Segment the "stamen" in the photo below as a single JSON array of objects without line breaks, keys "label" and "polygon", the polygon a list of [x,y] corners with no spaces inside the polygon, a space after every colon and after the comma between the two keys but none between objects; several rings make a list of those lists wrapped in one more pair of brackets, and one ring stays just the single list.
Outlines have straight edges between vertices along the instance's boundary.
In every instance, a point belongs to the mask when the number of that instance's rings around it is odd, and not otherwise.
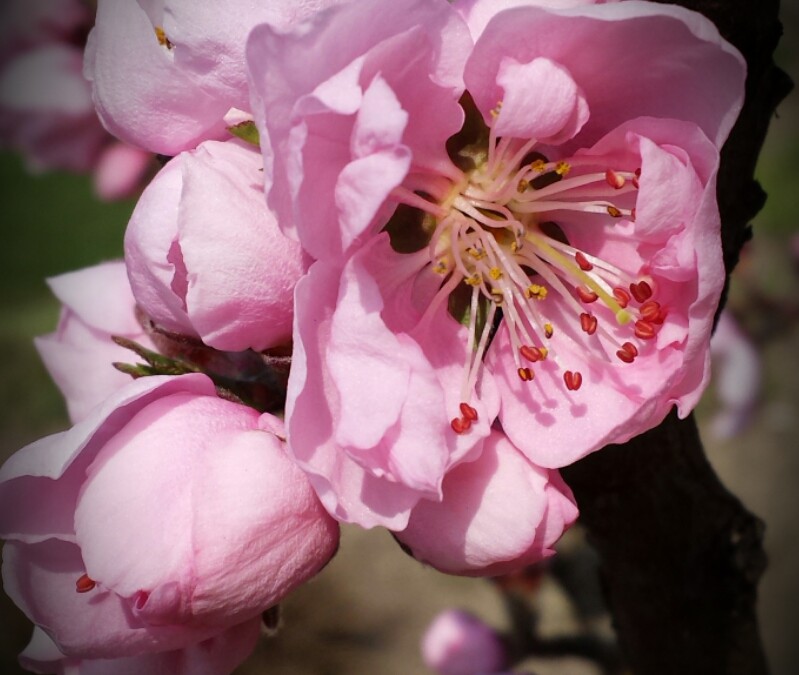
[{"label": "stamen", "polygon": [[660,304],[656,301],[652,300],[648,300],[641,305],[640,310],[641,315],[646,321],[653,322],[659,317],[661,310]]},{"label": "stamen", "polygon": [[653,293],[651,286],[647,282],[643,280],[639,282],[630,284],[630,291],[637,302],[642,303],[649,299]]},{"label": "stamen", "polygon": [[462,434],[469,430],[471,426],[471,419],[465,418],[456,418],[452,419],[451,423],[451,427],[456,434]]},{"label": "stamen", "polygon": [[583,303],[589,304],[595,302],[599,296],[594,292],[578,286],[576,289],[577,294]]},{"label": "stamen", "polygon": [[554,333],[554,329],[551,323],[545,323],[544,326],[545,337],[549,339],[550,338],[552,337]]},{"label": "stamen", "polygon": [[606,207],[608,214],[615,218],[620,218],[622,215],[622,211],[616,207],[612,205],[610,205]]},{"label": "stamen", "polygon": [[534,374],[532,370],[528,367],[518,367],[517,373],[521,380],[527,382],[534,380]]},{"label": "stamen", "polygon": [[79,593],[85,593],[90,591],[94,589],[97,585],[95,581],[90,578],[87,574],[83,574],[76,582],[76,591]]},{"label": "stamen", "polygon": [[581,373],[579,372],[566,371],[563,376],[564,382],[568,390],[572,391],[576,391],[580,389],[583,379]]},{"label": "stamen", "polygon": [[478,414],[476,409],[465,402],[461,402],[459,408],[464,418],[469,420],[472,422],[476,422],[478,419]]},{"label": "stamen", "polygon": [[529,361],[534,363],[544,359],[546,354],[542,354],[541,348],[530,346],[525,345],[520,348],[520,353],[522,357]]},{"label": "stamen", "polygon": [[577,251],[575,254],[575,259],[579,267],[584,271],[591,271],[594,267],[592,263],[588,261],[582,251]]},{"label": "stamen", "polygon": [[613,288],[613,294],[618,303],[621,308],[626,308],[630,301],[631,297],[629,292],[624,289],[620,287]]},{"label": "stamen", "polygon": [[606,180],[609,185],[615,189],[620,189],[624,186],[626,182],[624,177],[611,169],[608,169],[605,174]]},{"label": "stamen", "polygon": [[598,323],[597,317],[587,313],[580,314],[580,319],[582,330],[589,335],[593,335],[596,331]]},{"label": "stamen", "polygon": [[648,340],[654,338],[656,334],[656,330],[654,325],[644,320],[637,320],[634,325],[634,332],[637,338]]}]

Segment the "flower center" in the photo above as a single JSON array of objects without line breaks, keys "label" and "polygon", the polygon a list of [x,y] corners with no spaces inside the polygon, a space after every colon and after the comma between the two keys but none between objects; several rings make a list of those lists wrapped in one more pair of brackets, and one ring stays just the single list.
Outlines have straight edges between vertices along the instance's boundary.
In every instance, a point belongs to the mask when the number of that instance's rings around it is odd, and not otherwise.
[{"label": "flower center", "polygon": [[[579,354],[579,362],[633,363],[646,342],[655,337],[667,313],[656,299],[653,279],[633,274],[572,245],[551,218],[579,214],[581,227],[601,226],[603,219],[635,221],[635,199],[640,171],[626,171],[607,166],[597,170],[597,158],[581,156],[555,162],[534,151],[535,140],[497,138],[492,129],[480,140],[459,150],[469,161],[465,171],[454,168],[449,176],[412,171],[404,185],[392,193],[396,200],[423,213],[428,237],[429,266],[444,279],[428,311],[433,311],[446,297],[452,315],[468,328],[468,358],[464,368],[460,415],[450,422],[455,433],[466,433],[478,415],[470,403],[485,354],[500,319],[507,325],[516,372],[522,381],[533,382],[538,363],[551,358],[560,367],[565,388],[574,393],[583,385],[583,374],[569,363]],[[558,350],[552,350],[550,340],[559,331]],[[552,312],[553,298],[560,297],[559,311]],[[450,301],[457,295],[461,303]]]}]

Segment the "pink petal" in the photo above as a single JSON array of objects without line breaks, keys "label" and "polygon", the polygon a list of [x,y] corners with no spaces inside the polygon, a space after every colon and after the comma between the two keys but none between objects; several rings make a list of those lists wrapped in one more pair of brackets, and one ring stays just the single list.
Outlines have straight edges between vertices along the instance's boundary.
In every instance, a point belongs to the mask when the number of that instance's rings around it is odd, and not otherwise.
[{"label": "pink petal", "polygon": [[582,128],[589,116],[588,105],[579,87],[574,81],[566,68],[545,58],[537,58],[526,64],[521,64],[511,58],[507,58],[500,63],[497,81],[504,91],[501,110],[494,126],[497,135],[537,140],[543,143],[558,143],[570,139]]},{"label": "pink petal", "polygon": [[[583,94],[593,114],[574,143],[575,147],[590,145],[625,120],[645,115],[686,120],[697,124],[719,148],[736,118],[742,102],[745,71],[743,59],[735,49],[722,39],[713,25],[702,16],[678,6],[636,2],[618,2],[583,6],[559,10],[540,7],[520,7],[501,12],[494,16],[481,35],[467,64],[465,74],[466,85],[487,121],[501,94],[496,79],[503,60],[510,57],[523,64],[541,56],[566,67]],[[715,73],[710,82],[705,74],[709,72]]]},{"label": "pink petal", "polygon": [[550,473],[529,463],[502,433],[494,432],[484,444],[482,453],[478,459],[460,464],[448,473],[443,486],[443,500],[439,503],[423,500],[414,507],[407,529],[396,534],[397,538],[411,549],[416,558],[444,572],[463,575],[502,574],[524,567],[551,554],[549,548],[577,515],[570,491],[561,482],[556,490],[550,489]]},{"label": "pink petal", "polygon": [[73,513],[86,470],[106,440],[144,407],[154,400],[174,392],[190,392],[203,395],[215,395],[214,384],[203,374],[191,374],[178,377],[153,376],[133,381],[117,391],[99,406],[93,409],[89,416],[67,431],[43,438],[22,449],[9,458],[0,469],[0,537],[22,541],[38,541],[54,536],[70,539],[74,537]]},{"label": "pink petal", "polygon": [[235,141],[220,143],[210,141],[182,157],[183,186],[178,217],[179,243],[187,274],[186,306],[193,326],[206,344],[221,350],[238,351],[250,348],[258,351],[286,343],[290,340],[293,314],[293,287],[305,270],[305,260],[300,247],[280,232],[274,217],[266,208],[260,183],[262,162],[260,153]]},{"label": "pink petal", "polygon": [[136,621],[119,597],[98,587],[89,593],[76,593],[76,582],[86,571],[77,546],[57,539],[50,539],[42,543],[28,545],[15,542],[5,542],[3,559],[3,580],[5,591],[24,613],[51,636],[59,650],[69,656],[78,656],[82,658],[111,658],[179,648],[210,637],[216,633],[215,629],[180,626],[148,626]]}]

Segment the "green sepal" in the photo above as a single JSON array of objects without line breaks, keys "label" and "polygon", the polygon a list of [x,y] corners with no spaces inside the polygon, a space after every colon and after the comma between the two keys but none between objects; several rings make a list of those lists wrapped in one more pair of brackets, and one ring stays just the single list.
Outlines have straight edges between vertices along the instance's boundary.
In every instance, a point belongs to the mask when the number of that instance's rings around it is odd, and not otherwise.
[{"label": "green sepal", "polygon": [[234,136],[257,147],[260,147],[260,135],[254,121],[244,121],[226,128]]}]

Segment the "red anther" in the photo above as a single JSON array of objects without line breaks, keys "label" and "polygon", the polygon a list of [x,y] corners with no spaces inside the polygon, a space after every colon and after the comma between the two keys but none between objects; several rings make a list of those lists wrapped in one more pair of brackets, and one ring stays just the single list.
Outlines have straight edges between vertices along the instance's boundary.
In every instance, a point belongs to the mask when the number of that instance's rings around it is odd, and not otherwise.
[{"label": "red anther", "polygon": [[596,317],[587,313],[583,313],[580,315],[580,319],[582,330],[589,335],[593,335],[597,328],[598,322]]},{"label": "red anther", "polygon": [[633,185],[637,190],[640,186],[639,181],[641,174],[641,170],[639,167],[635,172],[632,181],[631,181]]},{"label": "red anther", "polygon": [[606,172],[605,177],[608,184],[615,189],[621,189],[625,184],[625,178],[611,169],[608,169]]},{"label": "red anther", "polygon": [[651,286],[645,281],[641,281],[637,283],[631,283],[629,288],[633,296],[637,302],[642,303],[649,299],[653,293]]},{"label": "red anther", "polygon": [[476,409],[465,402],[461,402],[459,408],[464,418],[472,422],[478,421],[478,414]]},{"label": "red anther", "polygon": [[622,344],[622,347],[616,353],[617,357],[622,361],[626,363],[632,363],[638,355],[638,349],[632,342],[626,342]]},{"label": "red anther", "polygon": [[655,326],[651,323],[643,320],[635,321],[635,328],[634,332],[637,338],[648,340],[655,337],[656,333]]},{"label": "red anther", "polygon": [[621,308],[624,308],[628,305],[631,298],[630,293],[624,289],[620,287],[613,288],[613,294],[618,303]]},{"label": "red anther", "polygon": [[96,587],[96,582],[90,578],[87,574],[83,574],[76,582],[76,591],[79,593],[84,593],[88,592],[92,590]]},{"label": "red anther", "polygon": [[630,220],[633,222],[637,221],[636,220],[636,208],[632,208],[631,211],[630,216]]},{"label": "red anther", "polygon": [[534,373],[530,368],[526,367],[519,367],[517,372],[521,380],[527,382],[532,381],[534,377]]},{"label": "red anther", "polygon": [[622,212],[616,207],[612,205],[606,207],[607,213],[611,216],[615,218],[618,218],[622,216]]},{"label": "red anther", "polygon": [[451,422],[451,426],[453,430],[456,434],[462,434],[469,430],[471,426],[471,420],[464,418],[454,418]]},{"label": "red anther", "polygon": [[639,352],[635,344],[631,342],[626,342],[622,344],[622,349],[634,356],[638,356]]},{"label": "red anther", "polygon": [[582,381],[582,376],[580,372],[565,371],[563,378],[566,388],[571,391],[577,391],[581,387]]},{"label": "red anther", "polygon": [[658,325],[662,325],[666,318],[668,313],[666,309],[661,307],[659,311],[657,316],[651,320],[651,322]]},{"label": "red anther", "polygon": [[529,361],[534,363],[542,359],[542,354],[539,348],[525,345],[520,348],[520,353],[522,357]]},{"label": "red anther", "polygon": [[581,251],[577,251],[575,254],[575,259],[579,267],[584,271],[589,271],[593,269],[593,264],[589,262]]},{"label": "red anther", "polygon": [[576,292],[579,297],[581,301],[587,304],[595,302],[598,298],[598,295],[592,291],[582,287],[576,287]]},{"label": "red anther", "polygon": [[655,322],[661,312],[661,305],[656,301],[652,300],[648,300],[641,305],[640,310],[642,316],[646,321]]}]

